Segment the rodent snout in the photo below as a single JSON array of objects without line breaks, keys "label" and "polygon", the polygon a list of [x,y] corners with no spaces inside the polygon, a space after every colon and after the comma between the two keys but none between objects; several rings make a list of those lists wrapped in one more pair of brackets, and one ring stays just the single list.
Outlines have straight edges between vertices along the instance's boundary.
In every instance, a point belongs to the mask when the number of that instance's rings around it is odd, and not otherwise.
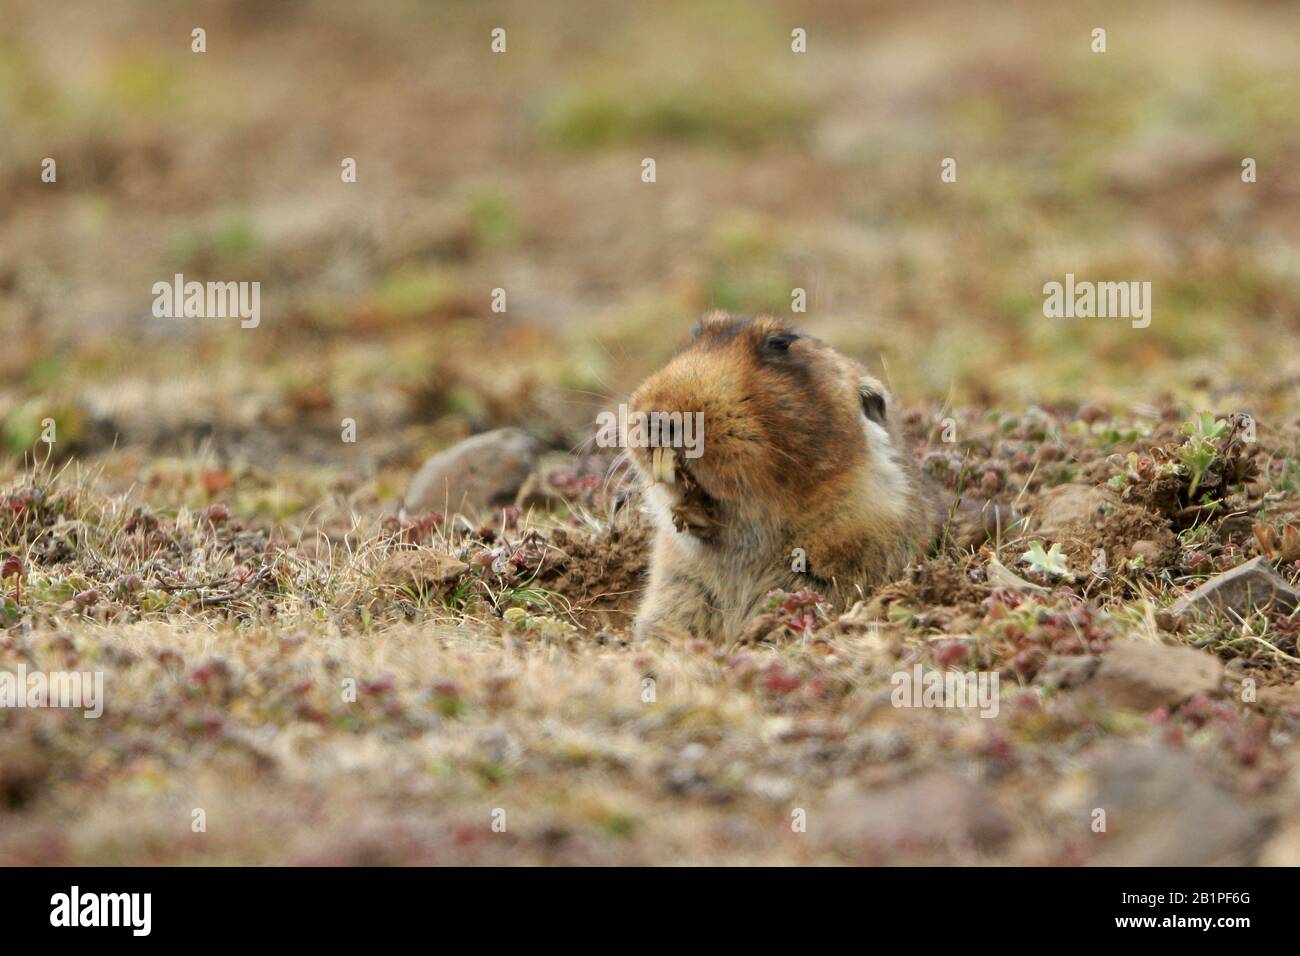
[{"label": "rodent snout", "polygon": [[649,456],[655,461],[677,459],[679,463],[683,460],[689,462],[701,458],[704,452],[706,414],[702,411],[681,411],[639,410],[634,408],[628,417],[625,442],[628,447],[663,453]]},{"label": "rodent snout", "polygon": [[652,482],[679,483],[684,475],[704,477],[712,458],[712,429],[719,418],[716,412],[717,403],[704,394],[699,378],[670,367],[646,382],[631,398],[624,441],[642,471]]}]

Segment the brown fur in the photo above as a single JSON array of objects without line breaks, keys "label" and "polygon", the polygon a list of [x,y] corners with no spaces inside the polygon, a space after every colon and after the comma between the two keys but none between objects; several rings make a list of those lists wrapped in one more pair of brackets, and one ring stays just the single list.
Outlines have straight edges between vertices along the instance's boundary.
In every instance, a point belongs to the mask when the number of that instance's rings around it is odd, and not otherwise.
[{"label": "brown fur", "polygon": [[[631,448],[631,455],[647,482],[646,493],[657,524],[648,588],[635,626],[640,636],[689,633],[713,639],[733,639],[774,588],[820,590],[841,608],[870,588],[892,579],[932,543],[943,513],[925,494],[916,468],[892,426],[892,401],[883,386],[855,361],[767,316],[745,321],[715,313],[701,322],[695,341],[637,389],[629,402],[631,412],[703,412],[703,454],[693,461],[677,453],[678,480],[654,482],[650,448]],[[806,573],[795,570],[797,548],[806,553]]]}]

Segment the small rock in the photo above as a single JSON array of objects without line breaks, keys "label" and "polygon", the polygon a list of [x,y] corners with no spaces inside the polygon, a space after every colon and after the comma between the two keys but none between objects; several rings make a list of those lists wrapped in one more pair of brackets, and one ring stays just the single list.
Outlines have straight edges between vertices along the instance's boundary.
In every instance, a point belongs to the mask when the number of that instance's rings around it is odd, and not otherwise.
[{"label": "small rock", "polygon": [[993,850],[1003,844],[1011,835],[1011,826],[986,787],[944,771],[932,770],[904,782],[865,792],[848,783],[834,788],[824,809],[809,821],[830,845],[868,859],[886,861],[895,853],[927,849],[949,852],[962,849]]},{"label": "small rock", "polygon": [[1255,609],[1271,604],[1288,612],[1300,605],[1300,593],[1275,571],[1263,556],[1258,556],[1233,569],[1208,580],[1191,593],[1182,596],[1158,615],[1158,622],[1172,630],[1186,620],[1208,610],[1215,609],[1245,617]]},{"label": "small rock", "polygon": [[468,565],[448,555],[427,550],[400,550],[388,557],[381,566],[379,577],[386,584],[398,587],[406,586],[420,589],[453,581],[469,569]]},{"label": "small rock", "polygon": [[1165,551],[1157,542],[1145,539],[1134,542],[1129,548],[1130,559],[1141,558],[1146,565],[1156,564],[1162,557]]},{"label": "small rock", "polygon": [[1048,489],[1041,494],[1033,505],[1032,512],[1036,525],[1033,533],[1055,541],[1060,529],[1075,522],[1090,523],[1101,514],[1104,506],[1112,500],[1111,492],[1103,485],[1091,485],[1079,483],[1068,483]]},{"label": "small rock", "polygon": [[1047,658],[1035,677],[1035,683],[1056,689],[1072,689],[1087,683],[1095,675],[1101,664],[1101,657],[1094,655],[1055,655]]},{"label": "small rock", "polygon": [[1223,664],[1208,653],[1187,647],[1172,647],[1140,640],[1116,641],[1105,653],[1089,686],[1105,703],[1146,712],[1164,706],[1173,706],[1197,694],[1215,694],[1219,692],[1224,674]]},{"label": "small rock", "polygon": [[477,512],[489,507],[513,503],[519,490],[536,466],[541,450],[538,442],[526,432],[517,428],[502,428],[471,437],[429,458],[411,481],[405,500],[406,508],[413,511]]},{"label": "small rock", "polygon": [[1251,865],[1267,832],[1268,820],[1262,813],[1219,787],[1188,753],[1163,747],[1119,745],[1105,749],[1092,760],[1088,773],[1091,785],[1086,801],[1077,811],[1091,819],[1096,809],[1105,810],[1105,831],[1090,834],[1096,841],[1092,863],[1113,866],[1170,866]]}]

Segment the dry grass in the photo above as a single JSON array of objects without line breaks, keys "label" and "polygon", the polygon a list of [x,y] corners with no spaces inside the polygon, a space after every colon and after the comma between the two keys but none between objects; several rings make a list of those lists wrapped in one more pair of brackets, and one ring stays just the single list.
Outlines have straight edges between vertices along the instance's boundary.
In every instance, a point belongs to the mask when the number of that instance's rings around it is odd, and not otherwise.
[{"label": "dry grass", "polygon": [[[342,498],[275,521],[236,513],[220,502],[159,512],[139,503],[141,490],[103,494],[104,474],[40,468],[21,475],[4,495],[4,549],[24,570],[7,582],[1,658],[8,667],[104,672],[108,706],[97,721],[73,711],[6,710],[0,714],[3,751],[1,853],[17,862],[599,863],[925,861],[1080,862],[1092,851],[1075,830],[1059,758],[1095,741],[1191,734],[1202,757],[1238,787],[1281,786],[1282,752],[1250,726],[1288,726],[1285,697],[1213,711],[1202,697],[1171,714],[1128,714],[1074,693],[1046,691],[1031,681],[1049,654],[1095,654],[1119,635],[1161,641],[1153,616],[1192,575],[1176,570],[1200,561],[1202,574],[1238,563],[1256,538],[1194,531],[1161,567],[1126,564],[1032,600],[988,586],[981,572],[994,552],[944,554],[878,595],[875,614],[821,612],[814,630],[774,630],[757,645],[639,645],[618,626],[594,627],[584,615],[589,593],[564,593],[568,564],[600,554],[605,530],[589,502],[485,525],[360,513]],[[929,842],[870,829],[845,838],[842,786],[901,787],[936,769],[981,781],[986,798],[1014,821],[993,846],[939,832]],[[1199,625],[1181,638],[1234,662],[1235,674],[1284,691],[1300,675],[1292,630],[1283,618],[1258,616],[1245,633],[1230,621]],[[989,722],[969,712],[900,710],[890,704],[891,676],[918,663],[1002,673],[1001,716]],[[1076,470],[1091,467],[1095,434],[1041,413],[1024,431],[989,422],[962,444],[963,469],[979,476],[1025,449],[1060,444]],[[1033,456],[1001,482],[1001,495],[1029,509],[1052,487]],[[188,475],[211,498],[240,498],[239,481],[197,468]],[[1124,552],[1125,526],[1104,523],[1072,532]],[[1034,578],[1011,538],[998,549],[1003,562]],[[1296,498],[1259,488],[1284,524]],[[790,827],[799,810],[817,824],[804,833]],[[192,832],[194,810],[204,811],[206,831]],[[496,811],[505,811],[505,833],[491,830]],[[555,549],[559,534],[580,559]]]}]

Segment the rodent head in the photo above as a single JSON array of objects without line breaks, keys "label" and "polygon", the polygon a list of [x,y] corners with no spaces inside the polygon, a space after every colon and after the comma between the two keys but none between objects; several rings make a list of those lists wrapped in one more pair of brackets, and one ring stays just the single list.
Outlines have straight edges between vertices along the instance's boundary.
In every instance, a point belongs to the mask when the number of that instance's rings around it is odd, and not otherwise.
[{"label": "rodent head", "polygon": [[[887,392],[858,365],[819,341],[765,315],[749,320],[717,313],[707,316],[694,331],[694,341],[635,391],[628,404],[632,416],[654,423],[656,415],[702,413],[702,443],[700,449],[678,448],[672,459],[628,440],[631,455],[643,475],[677,494],[696,486],[711,500],[725,504],[754,503],[771,510],[807,508],[810,494],[859,468],[870,458],[869,442],[889,443]],[[686,482],[675,480],[674,469],[686,472]],[[669,444],[660,434],[652,443]]]}]

